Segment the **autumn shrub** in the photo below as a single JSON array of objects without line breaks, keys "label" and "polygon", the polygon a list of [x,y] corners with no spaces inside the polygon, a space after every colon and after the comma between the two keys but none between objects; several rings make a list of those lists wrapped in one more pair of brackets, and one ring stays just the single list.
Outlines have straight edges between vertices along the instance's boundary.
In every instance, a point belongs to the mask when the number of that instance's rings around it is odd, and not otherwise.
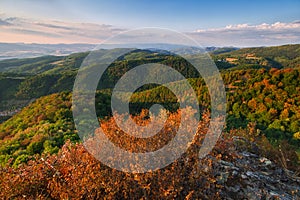
[{"label": "autumn shrub", "polygon": [[[101,163],[97,160],[86,150],[82,144],[74,144],[69,141],[62,148],[57,155],[44,154],[41,156],[37,156],[26,164],[21,164],[16,168],[9,165],[0,168],[0,196],[12,199],[116,199],[173,199],[175,198],[182,199],[186,197],[192,199],[208,199],[206,198],[220,199],[220,191],[223,186],[217,183],[213,170],[213,159],[220,159],[220,152],[222,148],[230,146],[229,141],[217,143],[218,147],[209,156],[199,161],[198,152],[207,129],[207,123],[210,117],[205,113],[199,125],[198,131],[189,149],[178,159],[171,164],[161,169],[144,173],[127,173],[113,169]],[[158,141],[168,134],[170,140],[176,129],[179,117],[179,112],[168,115],[172,120],[168,121],[164,132],[157,136]],[[112,118],[102,122],[102,126],[113,139],[117,128]],[[131,140],[124,142],[126,148],[133,150],[139,146],[144,146],[147,144],[142,140],[137,142],[136,146],[130,146]],[[155,139],[153,139],[154,147],[157,148],[166,143],[165,139],[159,143],[155,144]],[[133,116],[138,123],[148,123],[143,121],[142,116]],[[234,157],[227,151],[228,156]]]}]

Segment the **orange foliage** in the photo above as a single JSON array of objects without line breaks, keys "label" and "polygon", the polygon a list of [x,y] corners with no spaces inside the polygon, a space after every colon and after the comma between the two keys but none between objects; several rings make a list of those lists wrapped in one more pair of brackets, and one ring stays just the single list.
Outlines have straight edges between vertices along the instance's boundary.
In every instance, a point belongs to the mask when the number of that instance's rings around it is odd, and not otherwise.
[{"label": "orange foliage", "polygon": [[[222,140],[217,144],[217,148],[207,157],[201,160],[198,157],[198,151],[206,131],[209,120],[209,114],[203,114],[202,120],[199,124],[199,129],[192,144],[185,154],[167,167],[151,172],[140,174],[125,173],[108,167],[102,164],[87,152],[82,144],[72,144],[68,142],[64,145],[58,155],[36,157],[36,159],[29,161],[27,165],[20,165],[17,170],[8,166],[4,168],[0,168],[0,196],[15,199],[101,199],[105,198],[110,199],[130,199],[134,198],[159,199],[172,198],[208,199],[206,198],[221,199],[219,190],[223,187],[218,185],[213,173],[213,163],[210,156],[216,157],[216,159],[234,159],[234,155],[230,149],[233,146],[229,140]],[[166,142],[166,138],[171,139],[177,128],[176,124],[180,118],[179,113],[169,114],[169,120],[166,124],[164,131],[152,139],[155,144],[154,147],[158,147]],[[102,126],[113,141],[117,130],[116,125],[112,118],[102,122]],[[130,137],[127,141],[119,132],[120,137],[126,141],[121,144],[130,150],[146,145],[143,140],[138,140],[134,141]],[[135,118],[141,123],[141,116],[136,116]],[[220,153],[224,148],[229,149],[224,153]],[[205,166],[206,170],[200,170],[201,166]],[[164,141],[156,143],[156,139]],[[132,141],[137,145],[129,145]]]}]

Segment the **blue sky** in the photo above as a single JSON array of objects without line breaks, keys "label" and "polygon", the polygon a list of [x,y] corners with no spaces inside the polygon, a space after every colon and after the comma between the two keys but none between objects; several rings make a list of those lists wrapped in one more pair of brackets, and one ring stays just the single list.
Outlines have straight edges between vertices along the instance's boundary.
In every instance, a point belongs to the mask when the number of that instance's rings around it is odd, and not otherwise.
[{"label": "blue sky", "polygon": [[262,1],[254,0],[250,1],[240,0],[219,1],[175,0],[112,0],[100,1],[94,0],[90,1],[82,0],[74,0],[70,1],[66,0],[25,0],[21,1],[13,0],[1,0],[1,4],[0,12],[18,16],[69,21],[103,23],[114,24],[112,25],[129,28],[135,28],[143,26],[150,26],[170,28],[182,31],[189,31],[201,28],[214,28],[228,25],[229,24],[239,24],[246,23],[253,24],[281,22],[288,22],[300,20],[300,0],[272,1]]},{"label": "blue sky", "polygon": [[[209,31],[217,29],[220,30],[231,25],[236,26],[243,24],[247,24],[249,29],[263,24],[267,24],[271,25],[280,22],[286,24],[297,22],[300,20],[300,0],[272,1],[260,1],[256,0],[248,1],[243,0],[239,1],[214,1],[180,0],[113,0],[99,1],[93,0],[89,1],[77,0],[70,1],[66,0],[25,0],[21,1],[13,0],[0,0],[0,20],[4,21],[11,17],[15,17],[27,20],[49,22],[58,21],[68,23],[89,23],[112,26],[116,29],[125,30],[142,27],[155,27],[168,28],[183,32],[192,33],[198,30],[205,30]],[[294,38],[289,42],[297,43],[299,38]],[[8,28],[1,30],[8,35]],[[1,38],[0,41],[4,42],[5,38]]]},{"label": "blue sky", "polygon": [[267,23],[271,23],[279,21],[286,22],[300,19],[300,1],[234,1],[200,1],[195,0],[191,1],[181,0],[147,0],[135,1],[131,0],[127,1],[117,0],[109,0],[104,3],[100,2],[96,3],[90,2],[88,4],[83,2],[78,1],[78,5],[83,9],[86,14],[87,12],[95,13],[96,18],[92,17],[89,19],[97,21],[102,19],[106,22],[119,26],[139,27],[142,26],[154,26],[165,27],[179,30],[180,31],[189,31],[200,28],[214,28],[228,25],[229,24],[236,24],[247,23],[256,24],[264,22]]}]

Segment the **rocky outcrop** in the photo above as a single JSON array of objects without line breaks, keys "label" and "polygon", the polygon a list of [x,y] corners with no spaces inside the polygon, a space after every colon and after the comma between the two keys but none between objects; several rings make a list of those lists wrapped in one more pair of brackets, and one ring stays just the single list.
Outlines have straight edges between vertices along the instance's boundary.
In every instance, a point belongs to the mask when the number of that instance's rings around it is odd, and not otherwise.
[{"label": "rocky outcrop", "polygon": [[219,160],[214,162],[213,166],[217,180],[217,183],[223,186],[220,196],[225,199],[251,199],[255,200],[260,199],[278,199],[287,200],[300,199],[300,178],[295,176],[292,172],[284,169],[280,167],[268,159],[245,151],[239,153],[237,158],[232,162],[228,162],[224,160]]}]

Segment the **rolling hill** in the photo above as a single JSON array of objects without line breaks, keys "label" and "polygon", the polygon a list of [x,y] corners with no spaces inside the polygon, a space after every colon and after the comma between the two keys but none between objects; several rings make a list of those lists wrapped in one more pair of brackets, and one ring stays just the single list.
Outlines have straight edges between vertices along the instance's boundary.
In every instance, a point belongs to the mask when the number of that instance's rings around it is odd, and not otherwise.
[{"label": "rolling hill", "polygon": [[[210,117],[210,96],[204,81],[188,62],[165,51],[144,50],[136,49],[114,61],[104,73],[95,96],[96,113],[101,125],[110,139],[126,149],[135,152],[137,147],[146,149],[150,145],[158,146],[167,142],[176,132],[180,118],[177,100],[173,93],[165,87],[154,84],[149,84],[137,89],[131,97],[129,105],[132,119],[141,124],[148,123],[149,117],[148,109],[154,104],[162,104],[168,111],[168,117],[173,120],[165,122],[167,127],[149,141],[143,139],[129,138],[116,124],[112,117],[110,104],[112,88],[116,82],[125,72],[143,63],[157,62],[174,68],[186,77],[197,95],[201,112],[201,119],[195,138],[186,153],[173,163],[163,169],[143,174],[134,174],[119,172],[100,163],[86,151],[77,134],[72,115],[72,90],[77,71],[82,61],[88,53],[79,53],[66,56],[47,56],[35,58],[6,60],[0,62],[0,114],[10,113],[3,116],[3,121],[0,125],[0,189],[0,196],[12,198],[107,198],[130,197],[133,191],[136,196],[160,197],[164,198],[171,195],[175,197],[202,198],[234,197],[246,198],[253,197],[254,190],[257,198],[264,195],[269,198],[278,197],[291,198],[299,196],[299,182],[298,175],[300,163],[300,88],[299,45],[286,45],[277,47],[265,47],[241,49],[216,49],[211,54],[221,72],[227,94],[227,107],[226,126],[212,152],[203,159],[199,161],[198,153],[205,135]],[[106,50],[109,57],[114,50]],[[181,188],[175,191],[166,188],[176,188]],[[186,53],[192,49],[183,49]],[[124,101],[120,95],[119,101]],[[280,185],[277,180],[283,180]]]},{"label": "rolling hill", "polygon": [[[300,140],[299,136],[300,130],[300,94],[300,70],[292,69],[285,69],[281,70],[275,69],[269,71],[264,69],[258,70],[240,70],[232,71],[222,74],[227,90],[227,132],[233,129],[246,128],[251,124],[257,134],[266,136],[273,145],[277,145],[284,140],[289,142],[299,152]],[[47,151],[45,146],[50,142],[55,151],[62,146],[67,139],[74,141],[78,141],[72,118],[71,105],[71,94],[68,92],[64,92],[42,97],[38,99],[10,119],[0,125],[1,140],[0,147],[1,162],[6,163],[9,158],[13,158],[17,160],[18,156],[31,155]],[[174,112],[178,109],[177,101],[173,93],[163,86],[158,86],[153,88],[137,91],[132,95],[131,100],[130,107],[132,114],[137,114],[144,109],[149,109],[151,105],[158,103],[164,105],[170,112]],[[203,78],[193,78],[188,81],[195,90],[202,110],[210,110],[210,99],[208,91]],[[110,96],[111,90],[106,90],[96,92],[96,109],[98,117],[111,116],[110,105]],[[29,145],[33,145],[31,141],[37,145],[39,150],[33,151],[27,149]]]},{"label": "rolling hill", "polygon": [[235,66],[243,68],[254,66],[261,66],[275,68],[300,68],[300,44],[295,44],[293,45],[288,45],[269,47],[264,47],[244,48],[228,52],[229,53],[223,53],[216,55],[215,60],[221,60],[224,62],[228,62],[232,64],[231,67]]}]

